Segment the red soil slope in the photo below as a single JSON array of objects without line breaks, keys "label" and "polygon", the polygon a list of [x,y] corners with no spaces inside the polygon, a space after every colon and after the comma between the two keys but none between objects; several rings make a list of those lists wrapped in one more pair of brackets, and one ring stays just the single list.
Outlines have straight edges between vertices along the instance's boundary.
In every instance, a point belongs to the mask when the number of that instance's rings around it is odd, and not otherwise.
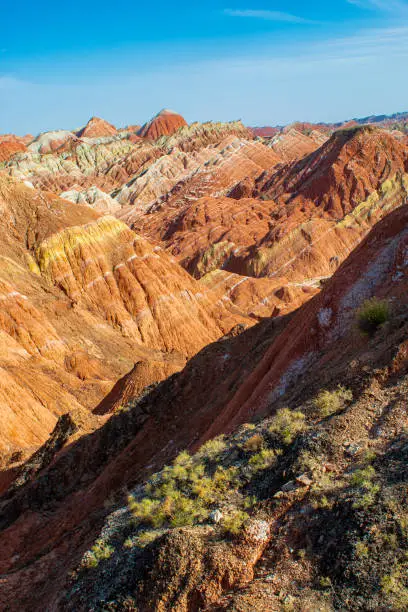
[{"label": "red soil slope", "polygon": [[13,135],[7,135],[3,136],[0,136],[0,163],[3,162],[8,161],[15,153],[24,151],[26,150],[26,146],[22,139],[17,138]]},{"label": "red soil slope", "polygon": [[111,136],[116,134],[117,132],[116,128],[111,124],[104,120],[97,117],[92,117],[84,127],[76,133],[78,137],[98,138],[103,137]]},{"label": "red soil slope", "polygon": [[[127,412],[122,411],[97,432],[78,441],[57,455],[50,467],[46,467],[36,480],[3,499],[1,551],[2,603],[13,601],[11,610],[23,609],[30,601],[31,609],[58,608],[57,600],[70,571],[98,531],[104,501],[115,490],[141,480],[170,460],[182,447],[196,447],[203,439],[232,429],[236,424],[249,420],[253,415],[273,412],[306,376],[320,382],[337,368],[360,369],[376,346],[367,346],[367,340],[353,335],[355,309],[367,298],[375,294],[388,300],[393,306],[393,317],[397,322],[400,308],[406,306],[408,276],[407,259],[408,207],[403,205],[380,222],[340,268],[320,294],[303,307],[289,320],[265,324],[207,348],[194,358],[181,373],[166,381]],[[406,363],[406,341],[388,348],[388,362],[395,371]]]},{"label": "red soil slope", "polygon": [[113,217],[102,217],[89,207],[62,200],[50,194],[39,192],[7,177],[0,175],[0,209],[2,217],[0,267],[0,362],[3,372],[0,388],[0,452],[4,461],[21,448],[29,450],[43,442],[55,424],[57,416],[67,411],[77,413],[85,423],[88,413],[108,392],[117,378],[130,370],[136,362],[153,360],[156,372],[163,365],[163,374],[143,374],[147,385],[164,377],[168,372],[166,352],[179,351],[175,369],[182,367],[186,356],[192,356],[205,345],[221,336],[238,323],[251,324],[250,320],[240,314],[227,298],[223,300],[195,281],[159,248],[155,248]]},{"label": "red soil slope", "polygon": [[281,281],[281,286],[286,291],[290,283],[306,286],[315,286],[324,277],[330,276],[344,259],[379,219],[405,201],[407,184],[408,152],[404,145],[382,130],[362,127],[335,133],[323,146],[300,161],[278,166],[264,172],[254,181],[247,177],[230,191],[231,198],[202,198],[189,201],[182,187],[162,205],[152,208],[148,214],[140,213],[134,227],[156,240],[162,240],[168,248],[196,278],[219,268],[250,277],[266,277]]},{"label": "red soil slope", "polygon": [[170,135],[177,131],[179,128],[187,125],[187,123],[182,116],[167,109],[163,109],[147,123],[143,125],[138,133],[140,136],[154,140],[166,135]]}]

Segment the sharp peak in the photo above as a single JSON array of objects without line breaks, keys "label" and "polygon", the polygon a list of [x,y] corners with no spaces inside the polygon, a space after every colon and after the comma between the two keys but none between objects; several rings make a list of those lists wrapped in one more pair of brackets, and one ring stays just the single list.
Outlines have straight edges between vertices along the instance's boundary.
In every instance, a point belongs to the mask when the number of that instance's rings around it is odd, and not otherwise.
[{"label": "sharp peak", "polygon": [[167,108],[164,108],[158,112],[155,116],[156,117],[158,117],[164,115],[180,115],[177,112]]}]

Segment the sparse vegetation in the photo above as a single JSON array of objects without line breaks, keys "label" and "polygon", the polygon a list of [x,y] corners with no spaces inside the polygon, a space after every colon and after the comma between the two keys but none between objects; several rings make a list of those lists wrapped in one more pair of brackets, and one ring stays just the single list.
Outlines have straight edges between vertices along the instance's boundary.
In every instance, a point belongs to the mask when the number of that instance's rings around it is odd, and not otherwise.
[{"label": "sparse vegetation", "polygon": [[202,445],[198,453],[198,455],[210,460],[214,458],[225,450],[227,446],[225,439],[225,436],[222,435],[208,441]]},{"label": "sparse vegetation", "polygon": [[353,399],[353,395],[351,391],[340,385],[334,391],[324,390],[319,393],[314,400],[314,406],[319,416],[323,418],[336,413],[341,409],[342,409],[345,404]]},{"label": "sparse vegetation", "polygon": [[407,584],[408,568],[408,555],[406,555],[406,562],[395,564],[390,574],[384,576],[381,581],[381,587],[383,592],[387,597],[391,605],[393,610],[408,610],[408,588]]},{"label": "sparse vegetation", "polygon": [[242,530],[249,517],[248,513],[237,509],[233,509],[223,518],[222,525],[225,532],[231,535],[238,535]]},{"label": "sparse vegetation", "polygon": [[306,426],[305,421],[305,415],[299,411],[293,411],[288,408],[283,408],[278,410],[272,422],[269,427],[269,432],[272,434],[276,434],[281,440],[286,445],[290,444],[298,434],[305,430]]},{"label": "sparse vegetation", "polygon": [[129,496],[129,507],[137,525],[146,525],[157,529],[164,526],[171,527],[180,527],[195,524],[207,519],[211,510],[211,505],[222,500],[230,490],[236,488],[239,483],[237,467],[225,468],[221,466],[214,467],[210,465],[225,448],[225,443],[221,438],[209,442],[201,448],[199,453],[192,457],[186,452],[180,453],[171,466],[166,467],[163,471],[153,477],[144,489],[147,496],[138,501],[133,496]]},{"label": "sparse vegetation", "polygon": [[369,549],[366,543],[362,541],[358,541],[355,547],[355,550],[357,557],[362,558],[368,558],[369,554]]},{"label": "sparse vegetation", "polygon": [[356,470],[351,476],[350,480],[351,486],[359,490],[358,491],[356,498],[354,502],[353,507],[357,509],[370,507],[375,501],[376,496],[380,490],[380,486],[378,484],[374,484],[373,480],[376,475],[374,467],[370,465],[364,468]]},{"label": "sparse vegetation", "polygon": [[390,318],[390,313],[388,303],[384,300],[380,300],[375,297],[365,301],[357,311],[357,323],[360,330],[363,334],[370,336],[374,335],[381,325],[382,325]]},{"label": "sparse vegetation", "polygon": [[260,471],[272,466],[274,462],[281,452],[268,449],[263,449],[258,453],[251,457],[248,464],[254,472]]},{"label": "sparse vegetation", "polygon": [[255,434],[249,438],[244,442],[243,447],[245,451],[250,452],[256,452],[261,450],[264,446],[265,442],[263,436],[259,434]]},{"label": "sparse vegetation", "polygon": [[88,569],[97,567],[101,561],[105,560],[110,558],[114,552],[113,546],[112,547],[101,540],[97,540],[90,550],[84,555],[81,566]]}]

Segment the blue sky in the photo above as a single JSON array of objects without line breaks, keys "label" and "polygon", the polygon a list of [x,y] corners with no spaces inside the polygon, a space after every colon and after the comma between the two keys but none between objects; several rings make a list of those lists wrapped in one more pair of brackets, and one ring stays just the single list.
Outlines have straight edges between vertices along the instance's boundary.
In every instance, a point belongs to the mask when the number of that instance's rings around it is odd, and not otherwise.
[{"label": "blue sky", "polygon": [[236,1],[176,2],[125,0],[72,0],[68,3],[51,0],[21,0],[17,3],[7,3],[2,9],[2,36],[0,42],[0,132],[30,133],[59,128],[71,129],[83,125],[91,115],[101,116],[118,125],[144,122],[163,107],[173,108],[191,121],[242,119],[248,125],[286,124],[295,120],[316,121],[336,121],[351,117],[408,110],[408,81],[406,74],[408,51],[408,0],[310,0]]}]

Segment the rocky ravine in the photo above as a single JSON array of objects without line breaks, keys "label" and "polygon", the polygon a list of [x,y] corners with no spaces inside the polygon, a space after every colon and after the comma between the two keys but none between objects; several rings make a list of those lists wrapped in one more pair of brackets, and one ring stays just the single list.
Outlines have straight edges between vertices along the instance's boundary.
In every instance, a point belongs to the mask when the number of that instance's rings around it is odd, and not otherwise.
[{"label": "rocky ravine", "polygon": [[[407,587],[404,576],[404,481],[406,490],[406,407],[404,401],[407,366],[406,262],[408,209],[405,205],[382,220],[328,282],[321,293],[293,315],[256,326],[206,348],[189,362],[184,370],[133,401],[97,431],[56,453],[54,462],[2,499],[3,597],[23,608],[30,602],[31,609],[81,609],[189,610],[207,609],[250,610],[278,609],[290,603],[294,609],[362,610],[366,604],[401,609]],[[356,308],[373,294],[389,303],[390,320],[369,340],[355,328]],[[131,505],[139,523],[132,523],[120,487],[130,487],[136,499],[163,499],[162,517],[150,525],[153,510],[143,519],[142,506]],[[173,467],[155,478],[146,489],[138,487],[186,447],[196,455],[181,455]],[[118,506],[98,536],[100,521],[110,510],[102,503],[116,490]],[[172,513],[171,506],[181,493],[189,510]],[[77,565],[85,548],[91,549],[71,580],[66,569]],[[315,399],[323,389],[331,392],[328,408]],[[203,442],[226,431],[228,437],[201,447]],[[160,477],[173,484],[161,498]],[[112,406],[129,387],[126,382],[111,399]],[[386,517],[388,539],[376,535]],[[197,473],[206,476],[205,489],[197,489]],[[221,515],[220,523],[209,514],[218,507]],[[258,424],[241,427],[257,415]],[[338,383],[344,386],[337,404]]]}]

